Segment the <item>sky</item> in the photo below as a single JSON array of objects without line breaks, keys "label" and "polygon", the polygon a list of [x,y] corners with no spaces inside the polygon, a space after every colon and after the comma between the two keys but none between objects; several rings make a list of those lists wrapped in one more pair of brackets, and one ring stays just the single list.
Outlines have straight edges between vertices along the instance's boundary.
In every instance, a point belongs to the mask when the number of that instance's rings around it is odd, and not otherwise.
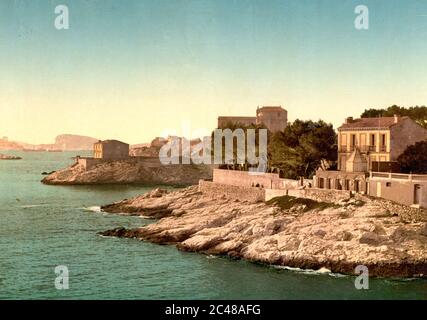
[{"label": "sky", "polygon": [[[156,136],[174,132],[179,135],[214,129],[219,115],[254,116],[257,105],[281,105],[288,110],[289,119],[322,119],[338,127],[347,116],[358,116],[368,107],[387,107],[394,104],[409,106],[427,104],[427,1],[399,0],[114,0],[1,0],[0,5],[0,136],[31,143],[51,143],[56,135],[64,133],[82,134],[102,139],[119,139],[133,144],[151,141]],[[69,6],[69,30],[56,30],[55,25],[55,7],[61,4]],[[369,30],[357,30],[354,25],[356,6],[362,4],[369,8]]]}]

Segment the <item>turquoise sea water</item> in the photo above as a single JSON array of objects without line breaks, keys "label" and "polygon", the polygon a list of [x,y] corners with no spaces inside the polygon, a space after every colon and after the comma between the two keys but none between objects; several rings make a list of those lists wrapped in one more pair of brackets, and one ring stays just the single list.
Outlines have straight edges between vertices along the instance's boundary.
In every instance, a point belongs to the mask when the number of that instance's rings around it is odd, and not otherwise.
[{"label": "turquoise sea water", "polygon": [[[18,161],[0,161],[0,299],[307,299],[427,299],[427,280],[370,280],[370,290],[355,290],[354,277],[297,272],[222,258],[218,258],[192,253],[183,253],[170,246],[161,246],[135,240],[99,237],[97,232],[121,226],[134,227],[153,222],[137,217],[124,217],[92,211],[87,208],[98,206],[147,192],[151,187],[135,186],[45,186],[39,182],[42,178],[41,172],[59,169],[72,162],[71,157],[77,154],[69,152],[59,153],[13,152],[25,159]],[[54,268],[59,265],[68,266],[70,274],[68,290],[57,290],[54,285],[55,277]]]}]

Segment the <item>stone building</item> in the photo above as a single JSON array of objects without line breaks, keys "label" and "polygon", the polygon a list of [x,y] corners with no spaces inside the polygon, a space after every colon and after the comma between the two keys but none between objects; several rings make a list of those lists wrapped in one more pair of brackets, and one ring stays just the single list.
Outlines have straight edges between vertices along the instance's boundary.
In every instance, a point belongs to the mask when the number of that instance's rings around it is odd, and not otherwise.
[{"label": "stone building", "polygon": [[338,128],[338,170],[347,171],[347,161],[355,150],[359,150],[361,159],[365,159],[367,171],[395,171],[396,167],[396,159],[408,146],[420,141],[427,139],[427,131],[414,121],[408,117],[403,117],[396,116],[392,117],[366,118],[355,119],[348,117],[342,126]]},{"label": "stone building", "polygon": [[218,117],[218,128],[226,128],[231,123],[235,125],[241,125],[245,126],[256,125],[264,125],[269,131],[273,132],[283,131],[287,125],[287,111],[280,106],[264,106],[257,108],[255,117],[228,116],[222,116]]},{"label": "stone building", "polygon": [[97,159],[112,160],[116,160],[125,159],[129,157],[129,144],[116,140],[106,140],[104,141],[100,141],[94,144],[94,158]]},{"label": "stone building", "polygon": [[338,130],[338,171],[320,170],[316,172],[313,183],[316,188],[342,190],[358,192],[391,200],[407,205],[415,205],[427,208],[427,175],[409,175],[399,174],[396,160],[408,146],[420,141],[427,139],[427,131],[410,118],[394,116],[395,117],[369,118],[356,119],[347,118],[345,122]]},{"label": "stone building", "polygon": [[256,114],[256,124],[260,125],[262,124],[272,132],[277,132],[282,131],[286,128],[287,124],[287,111],[280,106],[275,106],[271,107],[269,106],[265,106],[257,109]]}]

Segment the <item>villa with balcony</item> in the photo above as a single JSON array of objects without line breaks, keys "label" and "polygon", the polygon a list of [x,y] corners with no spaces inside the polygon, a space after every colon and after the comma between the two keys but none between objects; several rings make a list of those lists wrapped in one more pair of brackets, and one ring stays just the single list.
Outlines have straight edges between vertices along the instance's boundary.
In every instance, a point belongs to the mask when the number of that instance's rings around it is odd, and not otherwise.
[{"label": "villa with balcony", "polygon": [[363,118],[357,119],[347,118],[344,124],[338,128],[338,171],[318,169],[313,180],[314,187],[324,189],[331,189],[363,193],[396,201],[408,205],[414,205],[427,207],[427,175],[407,175],[399,174],[399,167],[396,160],[405,150],[408,146],[427,139],[427,130],[408,117],[393,117]]},{"label": "villa with balcony", "polygon": [[414,121],[408,117],[403,117],[395,116],[393,117],[363,118],[357,119],[347,118],[344,124],[338,128],[338,170],[343,171],[347,171],[347,161],[357,149],[361,153],[361,157],[365,159],[367,171],[395,172],[399,170],[396,161],[398,156],[403,153],[408,146],[420,141],[427,139],[427,131]]}]

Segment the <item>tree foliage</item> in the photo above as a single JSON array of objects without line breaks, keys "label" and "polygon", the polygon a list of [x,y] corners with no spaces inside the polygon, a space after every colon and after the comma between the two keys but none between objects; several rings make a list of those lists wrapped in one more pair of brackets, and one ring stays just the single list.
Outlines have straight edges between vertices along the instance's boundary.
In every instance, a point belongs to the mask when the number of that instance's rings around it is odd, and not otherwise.
[{"label": "tree foliage", "polygon": [[407,147],[403,153],[396,159],[399,164],[402,172],[407,173],[412,173],[423,174],[427,173],[427,141],[421,141]]},{"label": "tree foliage", "polygon": [[361,116],[362,118],[375,117],[379,117],[381,116],[386,117],[390,117],[394,115],[403,116],[407,116],[417,122],[418,124],[427,129],[427,107],[423,106],[418,106],[406,108],[394,105],[384,109],[367,109],[363,112]]},{"label": "tree foliage", "polygon": [[297,120],[287,126],[283,132],[275,133],[271,138],[269,145],[269,165],[274,168],[278,168],[283,172],[284,177],[294,179],[300,176],[311,177],[319,166],[322,160],[336,161],[337,155],[337,137],[332,125],[320,120],[316,122]]}]

